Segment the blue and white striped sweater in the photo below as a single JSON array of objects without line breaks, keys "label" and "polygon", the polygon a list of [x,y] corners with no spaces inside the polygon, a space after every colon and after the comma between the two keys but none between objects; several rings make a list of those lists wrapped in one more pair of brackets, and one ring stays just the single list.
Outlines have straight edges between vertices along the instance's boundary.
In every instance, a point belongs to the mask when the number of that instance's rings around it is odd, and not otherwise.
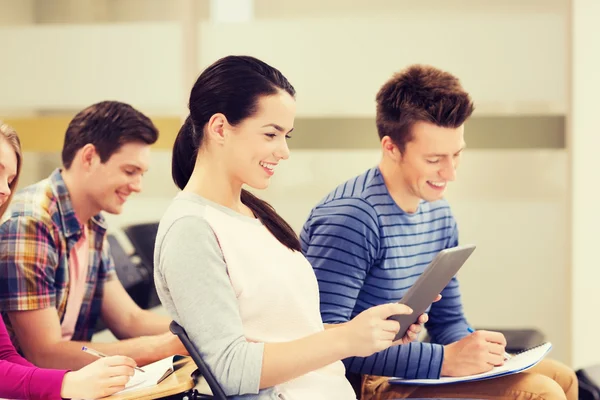
[{"label": "blue and white striped sweater", "polygon": [[[340,323],[348,321],[367,308],[380,304],[398,301],[414,283],[439,250],[458,245],[458,229],[446,200],[420,203],[417,213],[408,214],[399,208],[390,196],[379,169],[375,167],[337,187],[313,209],[301,233],[302,249],[315,271],[319,283],[321,312],[324,323]],[[443,345],[460,339],[468,334],[457,280],[453,279],[442,292],[443,299],[431,306],[426,327],[434,343],[415,343],[393,347],[369,357],[355,357],[344,360],[348,370],[355,373],[412,378],[439,378],[443,359]]]}]

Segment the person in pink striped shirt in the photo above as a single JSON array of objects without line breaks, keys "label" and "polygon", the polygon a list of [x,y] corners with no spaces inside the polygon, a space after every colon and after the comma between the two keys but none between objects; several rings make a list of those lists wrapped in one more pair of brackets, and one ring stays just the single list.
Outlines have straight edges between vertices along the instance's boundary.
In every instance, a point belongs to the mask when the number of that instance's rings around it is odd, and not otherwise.
[{"label": "person in pink striped shirt", "polygon": [[[107,396],[123,389],[133,374],[136,364],[133,359],[123,356],[113,356],[100,359],[76,371],[45,369],[36,367],[18,354],[10,339],[2,318],[0,318],[0,398],[25,399],[98,398]],[[15,131],[0,120],[0,220],[6,210],[17,184],[22,162],[22,156],[19,139]]]}]

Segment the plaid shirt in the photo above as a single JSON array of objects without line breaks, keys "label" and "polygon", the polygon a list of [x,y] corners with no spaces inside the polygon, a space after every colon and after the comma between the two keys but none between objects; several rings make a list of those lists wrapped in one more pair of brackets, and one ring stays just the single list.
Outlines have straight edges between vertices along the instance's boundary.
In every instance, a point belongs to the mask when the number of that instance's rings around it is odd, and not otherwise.
[{"label": "plaid shirt", "polygon": [[[0,310],[14,345],[20,349],[6,312],[42,309],[52,307],[56,308],[60,321],[64,318],[70,286],[69,257],[71,250],[83,233],[83,228],[75,214],[68,190],[58,168],[46,179],[22,190],[14,196],[7,220],[0,227]],[[89,265],[83,301],[76,324],[72,340],[79,341],[90,341],[100,313],[104,283],[117,277],[106,239],[106,229],[104,219],[100,214],[88,221],[89,235]]]}]

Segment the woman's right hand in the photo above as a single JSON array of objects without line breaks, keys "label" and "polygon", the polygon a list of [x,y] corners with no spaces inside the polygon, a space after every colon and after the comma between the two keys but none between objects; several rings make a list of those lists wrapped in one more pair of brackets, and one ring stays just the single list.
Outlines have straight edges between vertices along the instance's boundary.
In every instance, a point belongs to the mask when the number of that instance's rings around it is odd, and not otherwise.
[{"label": "woman's right hand", "polygon": [[61,398],[77,398],[94,399],[108,396],[124,389],[134,372],[134,368],[136,364],[134,360],[128,357],[122,356],[112,356],[99,359],[77,371],[68,372],[64,377],[62,385],[61,394]]},{"label": "woman's right hand", "polygon": [[384,350],[394,344],[394,339],[400,328],[400,324],[396,321],[386,319],[392,315],[405,314],[411,314],[413,310],[404,304],[394,303],[389,303],[369,308],[362,312],[350,321],[346,323],[340,328],[344,329],[344,334],[348,343],[350,352],[352,356],[366,357],[377,352]]}]

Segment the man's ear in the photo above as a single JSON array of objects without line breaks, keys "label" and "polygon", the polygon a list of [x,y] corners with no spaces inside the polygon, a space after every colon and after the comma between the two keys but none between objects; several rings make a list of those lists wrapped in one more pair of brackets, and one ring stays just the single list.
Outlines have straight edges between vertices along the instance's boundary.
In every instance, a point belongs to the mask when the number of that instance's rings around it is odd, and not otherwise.
[{"label": "man's ear", "polygon": [[94,167],[101,162],[100,157],[96,150],[95,146],[89,143],[81,148],[76,156],[79,160],[82,168],[87,171],[91,170]]},{"label": "man's ear", "polygon": [[402,158],[402,152],[400,149],[393,141],[389,136],[384,136],[381,140],[381,145],[384,156],[388,157],[394,161],[400,162]]}]

